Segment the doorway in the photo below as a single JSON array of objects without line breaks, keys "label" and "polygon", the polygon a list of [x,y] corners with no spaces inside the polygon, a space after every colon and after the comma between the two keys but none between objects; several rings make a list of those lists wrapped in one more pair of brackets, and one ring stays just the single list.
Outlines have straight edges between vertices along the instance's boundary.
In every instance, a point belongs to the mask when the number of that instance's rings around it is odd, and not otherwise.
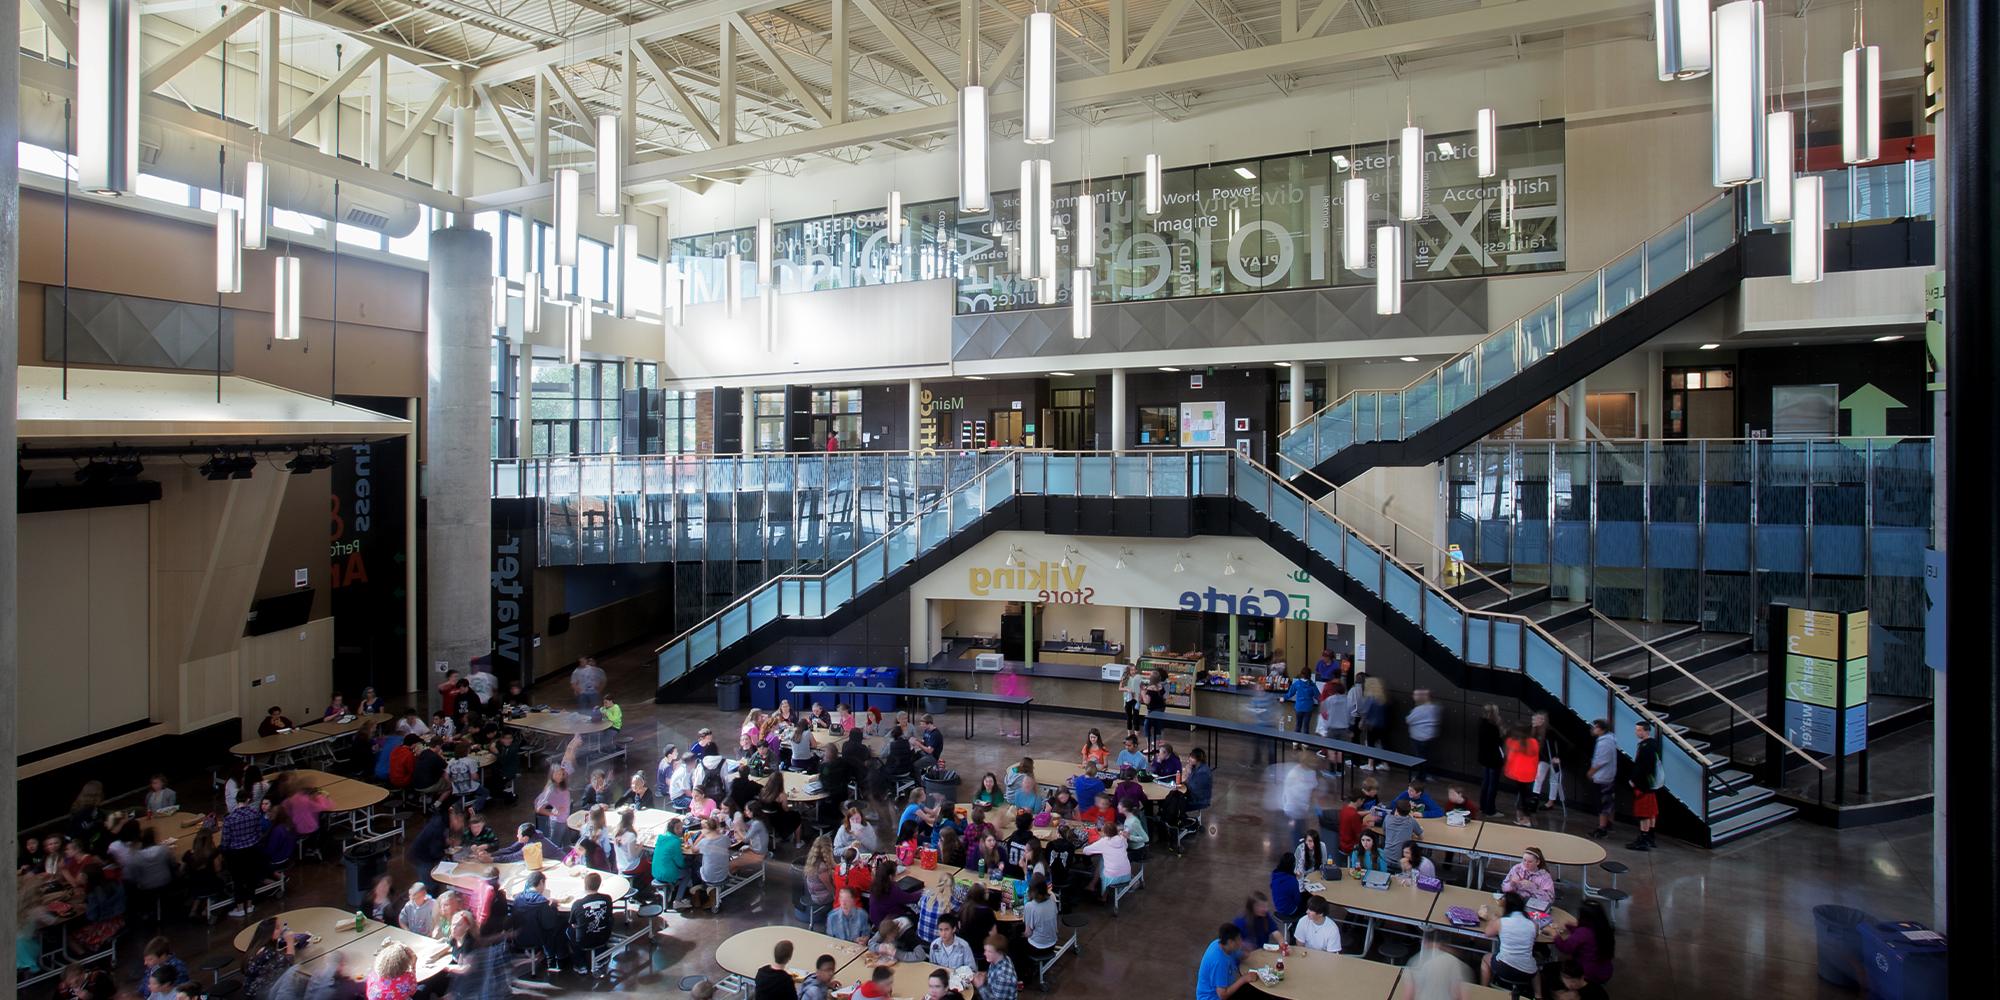
[{"label": "doorway", "polygon": [[1699,368],[1668,368],[1663,371],[1665,396],[1663,437],[1673,439],[1727,438],[1738,434],[1733,366],[1714,366]]},{"label": "doorway", "polygon": [[990,410],[989,432],[989,442],[998,447],[1023,447],[1025,433],[1024,410]]}]

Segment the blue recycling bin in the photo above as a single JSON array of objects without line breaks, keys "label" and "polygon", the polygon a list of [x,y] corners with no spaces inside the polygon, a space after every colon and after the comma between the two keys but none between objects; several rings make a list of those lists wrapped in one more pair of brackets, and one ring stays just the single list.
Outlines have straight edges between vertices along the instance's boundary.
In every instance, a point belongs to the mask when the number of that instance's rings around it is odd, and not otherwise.
[{"label": "blue recycling bin", "polygon": [[768,665],[751,668],[747,674],[750,704],[753,708],[767,711],[776,710],[778,699],[778,679],[776,675],[777,668]]},{"label": "blue recycling bin", "polygon": [[1895,1000],[1946,996],[1947,954],[1946,941],[1923,924],[1912,922],[1873,922],[1859,925],[1860,949],[1866,977],[1867,995],[1876,1000]]},{"label": "blue recycling bin", "polygon": [[[849,668],[830,666],[820,666],[809,669],[810,684],[834,687],[850,685],[854,682]],[[852,699],[838,693],[815,696],[830,708],[836,704],[847,702],[852,707]]]},{"label": "blue recycling bin", "polygon": [[[859,672],[864,675],[864,683],[870,688],[891,688],[900,686],[901,669],[893,667],[859,668]],[[897,698],[893,695],[870,695],[867,699],[868,706],[877,709],[887,715],[893,714],[896,709]]]},{"label": "blue recycling bin", "polygon": [[791,701],[791,690],[797,686],[811,683],[809,676],[809,668],[799,665],[791,665],[776,669],[778,685],[778,698],[781,703]]}]

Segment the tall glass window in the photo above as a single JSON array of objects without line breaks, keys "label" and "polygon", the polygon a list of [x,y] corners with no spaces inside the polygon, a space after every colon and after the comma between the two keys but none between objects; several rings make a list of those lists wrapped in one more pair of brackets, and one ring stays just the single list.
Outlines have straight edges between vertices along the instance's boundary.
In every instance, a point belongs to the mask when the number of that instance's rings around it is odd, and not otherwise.
[{"label": "tall glass window", "polygon": [[758,452],[781,452],[787,450],[785,427],[785,390],[755,390],[753,394],[754,450]]},{"label": "tall glass window", "polygon": [[839,389],[814,389],[812,394],[813,445],[823,448],[830,433],[835,437],[839,450],[857,450],[861,448],[862,410],[863,389],[857,388]]}]

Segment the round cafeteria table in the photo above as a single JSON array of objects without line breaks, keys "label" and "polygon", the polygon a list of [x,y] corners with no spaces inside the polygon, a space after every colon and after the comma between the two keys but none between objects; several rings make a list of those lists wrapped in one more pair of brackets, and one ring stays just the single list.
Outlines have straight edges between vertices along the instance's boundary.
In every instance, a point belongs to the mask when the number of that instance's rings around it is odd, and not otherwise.
[{"label": "round cafeteria table", "polygon": [[371,721],[379,725],[392,720],[395,716],[385,713],[371,713],[371,714],[346,717],[344,721],[334,720],[326,720],[307,724],[303,728],[323,735],[336,737],[349,734],[357,730],[365,723]]},{"label": "round cafeteria table", "polygon": [[858,958],[865,950],[862,946],[807,929],[787,926],[767,926],[745,930],[731,936],[715,948],[715,960],[726,972],[752,979],[758,970],[771,963],[774,946],[783,939],[794,943],[793,959],[790,967],[796,978],[810,973],[818,955],[832,954],[838,966],[844,966]]},{"label": "round cafeteria table", "polygon": [[[388,925],[363,918],[361,931],[356,933],[354,913],[340,909],[321,906],[284,911],[274,915],[294,934],[311,934],[315,939],[295,951],[295,963],[308,962],[383,929]],[[252,936],[263,923],[262,919],[251,920],[235,937],[233,943],[237,951],[246,952],[250,950]]]},{"label": "round cafeteria table", "polygon": [[[1267,985],[1260,980],[1253,980],[1251,985],[1267,995],[1285,1000],[1326,1000],[1337,997],[1343,1000],[1391,1000],[1402,971],[1395,966],[1352,956],[1332,954],[1294,947],[1286,958],[1285,978],[1278,983]],[[1243,965],[1246,970],[1272,966],[1279,957],[1278,953],[1260,948],[1246,955]]]}]

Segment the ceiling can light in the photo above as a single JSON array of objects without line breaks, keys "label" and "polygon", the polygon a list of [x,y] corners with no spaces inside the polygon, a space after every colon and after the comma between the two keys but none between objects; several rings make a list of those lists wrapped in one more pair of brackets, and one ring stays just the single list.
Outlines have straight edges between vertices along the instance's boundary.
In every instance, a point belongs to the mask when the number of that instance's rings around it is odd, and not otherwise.
[{"label": "ceiling can light", "polygon": [[989,132],[990,126],[987,88],[974,84],[961,88],[959,107],[959,198],[961,211],[976,213],[990,211]]},{"label": "ceiling can light", "polygon": [[1890,334],[1873,338],[1873,342],[1882,343],[1898,341],[1904,338],[1904,334]]},{"label": "ceiling can light", "polygon": [[1794,177],[1790,237],[1790,281],[1796,285],[1820,282],[1824,275],[1824,222],[1823,179],[1816,175]]},{"label": "ceiling can light", "polygon": [[1658,80],[1670,81],[1696,78],[1709,72],[1711,63],[1709,0],[1654,0],[1654,29]]},{"label": "ceiling can light", "polygon": [[1036,9],[1027,16],[1024,29],[1025,37],[1023,88],[1023,140],[1031,145],[1053,143],[1054,135],[1056,58],[1053,13]]},{"label": "ceiling can light", "polygon": [[1420,359],[1415,356],[1400,356],[1398,360],[1407,363],[1417,363]]},{"label": "ceiling can light", "polygon": [[1368,183],[1365,177],[1351,176],[1343,184],[1343,254],[1345,265],[1349,270],[1359,271],[1367,266],[1369,233],[1367,222]]},{"label": "ceiling can light", "polygon": [[135,192],[139,162],[140,73],[137,64],[140,49],[139,0],[82,0],[77,12],[76,74],[78,98],[76,109],[78,183],[83,190],[102,195],[123,195]]},{"label": "ceiling can light", "polygon": [[1422,129],[1411,124],[1401,131],[1399,155],[1400,166],[1399,218],[1404,221],[1418,221],[1424,216],[1425,190],[1424,134]]},{"label": "ceiling can light", "polygon": [[1385,225],[1376,229],[1376,311],[1378,315],[1394,315],[1400,313],[1402,306],[1402,251],[1403,239],[1401,227]]},{"label": "ceiling can light", "polygon": [[224,294],[239,294],[242,289],[242,258],[239,240],[239,214],[236,208],[224,206],[217,211],[215,226],[216,280],[216,292]]},{"label": "ceiling can light", "polygon": [[1496,110],[1490,107],[1482,107],[1476,112],[1476,132],[1477,176],[1483,179],[1497,176],[1499,146]]},{"label": "ceiling can light", "polygon": [[1880,49],[1876,46],[1858,44],[1842,54],[1842,139],[1843,161],[1848,164],[1862,164],[1878,159],[1880,155]]},{"label": "ceiling can light", "polygon": [[615,217],[620,215],[622,154],[618,116],[614,114],[601,114],[597,117],[595,160],[596,214],[601,217]]},{"label": "ceiling can light", "polygon": [[1164,372],[1178,372],[1182,370],[1178,367],[1170,366],[1158,366],[1158,370]]},{"label": "ceiling can light", "polygon": [[1711,74],[1712,167],[1713,183],[1719,187],[1740,186],[1758,179],[1763,160],[1764,129],[1760,126],[1765,107],[1764,8],[1763,0],[1735,0],[1715,8],[1712,21],[1713,63]]},{"label": "ceiling can light", "polygon": [[1718,343],[1704,343],[1699,346],[1698,350],[1708,351],[1715,350],[1722,346]]},{"label": "ceiling can light", "polygon": [[1768,225],[1789,222],[1792,217],[1792,182],[1793,178],[1792,147],[1794,132],[1794,117],[1791,111],[1776,111],[1767,115],[1765,121],[1765,160],[1762,190],[1763,221]]},{"label": "ceiling can light", "polygon": [[1146,215],[1159,215],[1163,208],[1163,166],[1160,153],[1148,153],[1145,158],[1143,193],[1143,210]]},{"label": "ceiling can light", "polygon": [[274,262],[273,340],[295,341],[301,338],[300,292],[301,288],[301,260],[295,256],[278,256]]},{"label": "ceiling can light", "polygon": [[1257,179],[1257,174],[1245,166],[1236,166],[1233,171],[1240,177],[1246,180],[1253,180]]},{"label": "ceiling can light", "polygon": [[266,250],[269,214],[268,182],[266,165],[258,160],[251,160],[245,164],[241,246],[253,250]]},{"label": "ceiling can light", "polygon": [[1086,340],[1092,337],[1092,299],[1094,291],[1094,271],[1085,267],[1075,267],[1071,274],[1071,306],[1072,338],[1078,340]]},{"label": "ceiling can light", "polygon": [[578,172],[571,168],[559,168],[554,172],[552,213],[556,240],[556,265],[563,267],[576,267],[578,262],[579,213],[580,182]]}]

